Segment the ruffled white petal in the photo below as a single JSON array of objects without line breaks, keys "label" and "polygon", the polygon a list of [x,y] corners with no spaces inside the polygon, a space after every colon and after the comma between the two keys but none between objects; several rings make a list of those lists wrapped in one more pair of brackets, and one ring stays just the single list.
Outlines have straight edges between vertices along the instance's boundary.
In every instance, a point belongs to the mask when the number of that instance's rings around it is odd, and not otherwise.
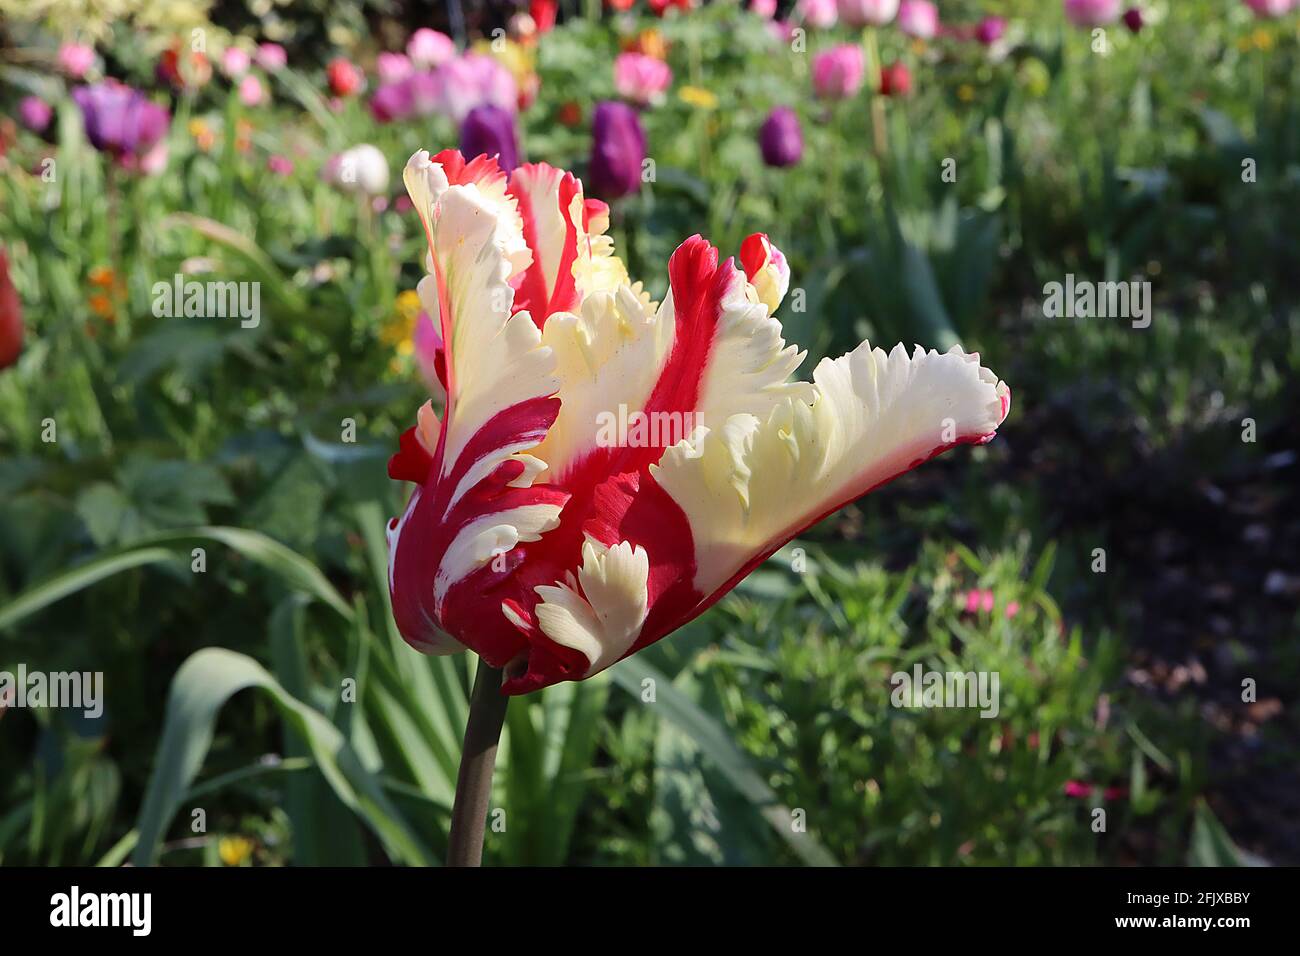
[{"label": "ruffled white petal", "polygon": [[635,642],[648,613],[648,592],[649,558],[644,548],[622,541],[609,548],[589,539],[583,546],[583,562],[576,579],[570,574],[566,581],[556,586],[539,586],[535,589],[542,600],[535,610],[539,626],[556,643],[582,652],[591,664],[584,677],[595,674],[619,660]]},{"label": "ruffled white petal", "polygon": [[793,397],[780,402],[763,418],[740,412],[693,441],[675,445],[650,472],[685,512],[691,524],[697,559],[696,589],[707,596],[727,582],[754,556],[763,555],[827,513],[956,443],[981,440],[991,435],[1005,416],[1010,397],[1006,386],[979,365],[979,356],[955,349],[943,354],[918,348],[910,356],[901,345],[888,354],[867,344],[836,360],[824,360],[815,371],[812,403]]}]

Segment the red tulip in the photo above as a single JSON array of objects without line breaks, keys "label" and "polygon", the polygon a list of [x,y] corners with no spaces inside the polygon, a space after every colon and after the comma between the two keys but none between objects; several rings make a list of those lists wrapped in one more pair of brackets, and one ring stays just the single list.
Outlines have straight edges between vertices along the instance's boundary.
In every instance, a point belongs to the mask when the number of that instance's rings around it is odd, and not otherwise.
[{"label": "red tulip", "polygon": [[990,441],[1009,409],[1010,392],[972,353],[872,349],[867,342],[841,358],[820,362],[809,383],[791,379],[803,357],[773,317],[791,278],[783,255],[761,234],[743,243],[740,268],[698,235],[684,241],[667,262],[668,293],[660,306],[629,279],[607,236],[608,206],[585,199],[582,184],[570,174],[543,164],[519,166],[508,178],[491,159],[420,151],[409,160],[403,177],[426,232],[431,273],[418,284],[422,305],[437,324],[442,356],[433,359],[448,397],[442,420],[426,402],[389,464],[389,475],[416,485],[403,514],[389,523],[389,582],[396,625],[409,644],[432,655],[470,649],[507,674],[503,693],[518,694],[597,673],[703,613],[792,537],[849,502],[955,445]]},{"label": "red tulip", "polygon": [[334,58],[327,66],[327,77],[331,90],[335,95],[343,97],[351,96],[359,91],[364,81],[364,74],[356,65],[343,58]]},{"label": "red tulip", "polygon": [[907,96],[912,88],[912,77],[906,65],[900,62],[896,62],[882,68],[881,73],[879,93],[886,96]]},{"label": "red tulip", "polygon": [[0,369],[7,368],[16,362],[22,350],[23,327],[20,301],[9,276],[8,261],[4,250],[0,248]]}]

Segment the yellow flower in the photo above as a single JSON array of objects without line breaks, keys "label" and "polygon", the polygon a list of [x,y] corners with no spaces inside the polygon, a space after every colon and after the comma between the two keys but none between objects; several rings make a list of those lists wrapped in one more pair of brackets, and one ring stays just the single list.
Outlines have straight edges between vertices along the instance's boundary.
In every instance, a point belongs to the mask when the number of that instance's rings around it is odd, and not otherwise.
[{"label": "yellow flower", "polygon": [[667,52],[667,44],[659,30],[651,28],[642,31],[630,46],[634,51],[662,60],[666,60]]},{"label": "yellow flower", "polygon": [[718,98],[710,91],[701,87],[686,85],[680,88],[678,94],[680,99],[687,104],[700,109],[713,110],[718,104]]},{"label": "yellow flower", "polygon": [[201,151],[207,152],[211,149],[215,141],[215,135],[204,120],[197,118],[189,120],[187,129]]},{"label": "yellow flower", "polygon": [[1252,35],[1252,41],[1254,46],[1258,49],[1267,51],[1273,48],[1274,44],[1274,37],[1265,29],[1261,27],[1255,30]]},{"label": "yellow flower", "polygon": [[969,103],[975,98],[975,89],[970,83],[962,83],[957,90],[957,95],[959,100]]},{"label": "yellow flower", "polygon": [[220,838],[218,845],[218,854],[223,863],[228,866],[238,866],[248,860],[251,855],[254,845],[250,839],[242,836],[229,836]]},{"label": "yellow flower", "polygon": [[380,330],[380,340],[396,350],[399,355],[409,355],[413,350],[413,338],[415,326],[421,309],[419,294],[413,290],[405,290],[396,297],[393,314]]}]

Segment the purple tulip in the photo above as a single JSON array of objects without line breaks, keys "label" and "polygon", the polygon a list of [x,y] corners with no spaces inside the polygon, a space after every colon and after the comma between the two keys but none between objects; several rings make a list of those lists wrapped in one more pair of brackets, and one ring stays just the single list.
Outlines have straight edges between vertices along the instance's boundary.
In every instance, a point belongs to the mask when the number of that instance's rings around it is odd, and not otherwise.
[{"label": "purple tulip", "polygon": [[20,120],[25,127],[35,133],[43,133],[48,127],[52,119],[53,113],[52,109],[46,102],[35,96],[27,96],[20,101],[18,111]]},{"label": "purple tulip", "polygon": [[769,166],[781,168],[795,165],[800,161],[803,151],[803,140],[798,117],[794,110],[788,107],[778,107],[773,109],[759,130],[759,143],[764,162]]},{"label": "purple tulip", "polygon": [[507,174],[520,164],[514,116],[500,107],[492,104],[485,104],[472,108],[461,126],[461,152],[467,160],[481,155],[496,156],[499,167]]},{"label": "purple tulip", "polygon": [[381,123],[407,119],[413,113],[412,85],[408,79],[387,83],[379,87],[370,100],[369,109],[376,120]]},{"label": "purple tulip", "polygon": [[626,104],[609,101],[597,103],[594,113],[592,150],[589,164],[588,181],[594,195],[607,200],[615,199],[640,189],[642,167],[646,154],[646,137],[636,110]]},{"label": "purple tulip", "polygon": [[111,80],[91,86],[81,86],[73,90],[72,96],[82,113],[86,136],[97,150],[108,153],[124,167],[152,171],[164,146],[163,140],[170,126],[171,117],[166,109],[152,102],[141,92],[116,81]]}]

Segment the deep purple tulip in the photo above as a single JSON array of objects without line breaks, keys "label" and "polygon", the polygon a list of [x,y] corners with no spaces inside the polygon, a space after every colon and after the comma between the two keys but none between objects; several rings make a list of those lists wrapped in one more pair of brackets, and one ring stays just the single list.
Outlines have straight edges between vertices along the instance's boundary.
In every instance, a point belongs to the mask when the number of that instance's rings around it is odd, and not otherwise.
[{"label": "deep purple tulip", "polygon": [[467,160],[481,155],[496,156],[500,168],[507,174],[520,164],[514,116],[499,106],[485,104],[472,108],[461,126],[461,151]]},{"label": "deep purple tulip", "polygon": [[640,190],[642,166],[646,156],[646,137],[636,110],[624,103],[606,101],[596,104],[593,121],[593,140],[587,182],[596,197],[611,200]]},{"label": "deep purple tulip", "polygon": [[103,83],[75,88],[71,94],[82,113],[86,135],[95,148],[109,154],[123,166],[148,170],[170,126],[171,117],[165,108],[152,102],[141,92],[116,81],[110,80]]},{"label": "deep purple tulip", "polygon": [[35,133],[43,133],[50,124],[53,116],[52,108],[46,102],[35,96],[26,96],[19,103],[18,112],[20,120],[25,127]]},{"label": "deep purple tulip", "polygon": [[800,161],[803,151],[803,140],[798,117],[794,110],[788,107],[778,107],[773,109],[759,130],[759,143],[764,162],[769,166],[781,168],[795,165]]},{"label": "deep purple tulip", "polygon": [[1132,33],[1136,34],[1140,32],[1144,25],[1144,19],[1141,10],[1135,6],[1125,11],[1122,18],[1125,25]]}]

